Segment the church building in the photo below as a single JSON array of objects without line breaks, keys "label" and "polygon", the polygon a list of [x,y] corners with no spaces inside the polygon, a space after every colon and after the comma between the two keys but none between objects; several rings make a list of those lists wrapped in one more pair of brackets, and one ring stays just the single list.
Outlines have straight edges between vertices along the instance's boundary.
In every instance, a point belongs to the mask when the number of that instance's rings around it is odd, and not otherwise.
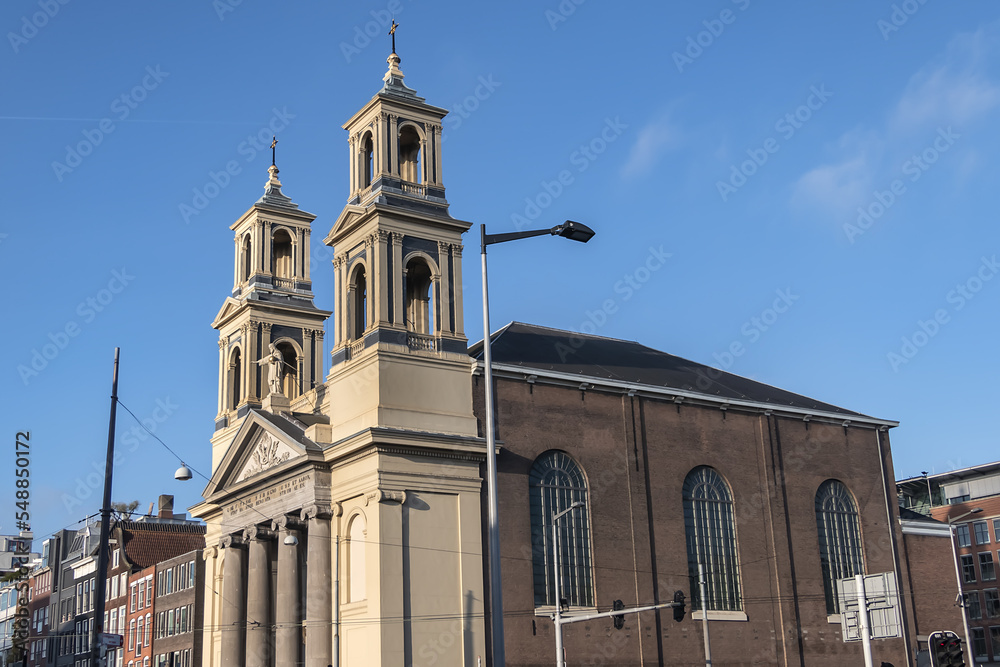
[{"label": "church building", "polygon": [[[314,216],[286,195],[273,162],[261,197],[233,225],[233,285],[212,325],[219,333],[218,411],[212,438],[212,478],[192,513],[206,522],[203,664],[213,666],[492,666],[489,567],[501,568],[507,666],[554,664],[553,609],[560,603],[568,616],[669,601],[679,589],[690,603],[683,621],[675,622],[670,609],[629,615],[620,631],[607,618],[564,626],[567,665],[687,665],[703,663],[703,617],[709,615],[713,665],[861,665],[861,643],[844,641],[836,580],[858,574],[885,574],[901,594],[886,600],[897,636],[872,642],[876,659],[905,666],[934,628],[917,627],[895,494],[888,430],[897,425],[723,372],[630,342],[513,323],[492,336],[502,560],[488,563],[482,342],[469,347],[463,324],[463,235],[473,225],[450,215],[442,170],[442,108],[432,106],[405,84],[398,54],[391,53],[381,89],[347,123],[350,184],[346,205],[322,241],[333,248],[334,302],[328,311],[314,305],[310,260]],[[555,588],[551,516],[580,502],[559,523],[559,590]],[[706,595],[699,594],[698,565],[706,569]]]}]

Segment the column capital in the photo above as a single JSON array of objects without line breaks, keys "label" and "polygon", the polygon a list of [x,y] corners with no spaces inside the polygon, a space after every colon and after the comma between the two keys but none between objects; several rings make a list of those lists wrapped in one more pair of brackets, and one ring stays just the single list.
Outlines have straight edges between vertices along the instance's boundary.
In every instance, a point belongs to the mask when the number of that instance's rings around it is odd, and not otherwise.
[{"label": "column capital", "polygon": [[403,236],[400,232],[392,232],[391,234],[392,240],[392,244],[395,246],[402,246]]},{"label": "column capital", "polygon": [[304,507],[301,511],[301,520],[306,521],[310,519],[331,519],[334,515],[334,508],[328,503],[318,502]]},{"label": "column capital", "polygon": [[287,532],[293,530],[299,530],[305,527],[301,520],[287,515],[283,515],[273,519],[271,529],[278,531]]},{"label": "column capital", "polygon": [[220,338],[218,342],[218,346],[220,350],[224,350],[227,345],[228,341],[224,338]]},{"label": "column capital", "polygon": [[269,527],[256,524],[244,529],[242,536],[245,542],[254,541],[264,541],[271,540],[276,538],[276,533]]},{"label": "column capital", "polygon": [[451,251],[453,256],[460,257],[462,256],[463,246],[460,244],[451,244]]},{"label": "column capital", "polygon": [[451,244],[444,241],[438,241],[438,247],[439,253],[444,254],[448,254]]},{"label": "column capital", "polygon": [[218,556],[219,547],[215,546],[207,546],[203,551],[202,557],[205,562]]},{"label": "column capital", "polygon": [[246,546],[241,533],[227,535],[221,538],[219,548],[224,549],[241,549]]},{"label": "column capital", "polygon": [[379,503],[397,502],[402,505],[406,500],[406,491],[388,491],[380,489],[376,489],[366,494],[365,498],[366,506],[373,501]]}]

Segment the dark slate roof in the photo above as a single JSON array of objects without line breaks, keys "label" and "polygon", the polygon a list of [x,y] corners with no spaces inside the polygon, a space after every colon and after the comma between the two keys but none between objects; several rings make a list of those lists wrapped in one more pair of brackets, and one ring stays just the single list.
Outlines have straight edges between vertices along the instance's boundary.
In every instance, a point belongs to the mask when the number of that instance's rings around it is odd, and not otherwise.
[{"label": "dark slate roof", "polygon": [[901,520],[918,521],[935,524],[945,525],[944,522],[936,520],[929,516],[925,515],[904,507],[899,507],[899,515]]},{"label": "dark slate roof", "polygon": [[[527,373],[534,369],[629,383],[696,393],[716,398],[773,404],[776,408],[789,407],[861,418],[865,415],[650,348],[635,342],[582,334],[521,323],[513,322],[492,335],[492,359],[494,363],[523,367]],[[482,340],[470,347],[469,354],[478,360],[482,358]]]},{"label": "dark slate roof", "polygon": [[205,535],[206,529],[205,525],[190,523],[182,524],[147,522],[121,521],[116,525],[120,543],[124,551],[126,561],[139,569],[143,569],[179,555],[205,547]]}]

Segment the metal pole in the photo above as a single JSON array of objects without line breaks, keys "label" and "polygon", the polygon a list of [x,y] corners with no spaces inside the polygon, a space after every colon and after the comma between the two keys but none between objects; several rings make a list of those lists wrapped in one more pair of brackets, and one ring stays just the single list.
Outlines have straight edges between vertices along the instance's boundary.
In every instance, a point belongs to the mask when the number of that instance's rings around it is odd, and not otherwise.
[{"label": "metal pole", "polygon": [[96,576],[96,585],[90,649],[92,665],[101,665],[100,637],[103,632],[103,615],[105,603],[109,549],[112,481],[116,418],[119,359],[120,349],[116,346],[115,351],[109,427],[104,484],[104,491],[101,518],[100,539],[98,549],[98,564]]},{"label": "metal pole", "polygon": [[494,427],[493,382],[491,359],[491,333],[489,315],[487,262],[485,225],[481,225],[481,249],[483,305],[483,345],[486,421],[488,513],[488,534],[490,585],[493,667],[505,667],[505,655],[499,535],[499,528],[497,482],[497,468]]},{"label": "metal pole", "polygon": [[[970,642],[970,633],[965,602],[962,582],[960,574],[956,544],[955,526],[950,519],[948,522],[950,539],[953,555],[953,559],[961,609],[965,639],[964,645],[968,667],[975,667],[975,662]],[[974,594],[978,595],[978,591]]]},{"label": "metal pole", "polygon": [[554,574],[555,618],[554,616],[556,651],[556,667],[564,667],[563,642],[560,591],[560,570],[557,519],[555,514],[553,514],[553,552]]},{"label": "metal pole", "polygon": [[699,586],[703,619],[704,650],[706,667],[711,667],[712,663],[711,655],[708,611],[708,601],[706,591],[706,582],[703,564],[699,563],[698,567],[699,575]]},{"label": "metal pole", "polygon": [[864,580],[864,575],[855,575],[856,591],[859,610],[859,627],[864,653],[865,663],[866,667],[873,667],[873,661],[872,656],[867,603],[867,599]]},{"label": "metal pole", "polygon": [[341,618],[340,597],[340,537],[338,528],[338,533],[335,538],[334,594],[333,663],[331,667],[339,667],[340,661],[340,622]]}]

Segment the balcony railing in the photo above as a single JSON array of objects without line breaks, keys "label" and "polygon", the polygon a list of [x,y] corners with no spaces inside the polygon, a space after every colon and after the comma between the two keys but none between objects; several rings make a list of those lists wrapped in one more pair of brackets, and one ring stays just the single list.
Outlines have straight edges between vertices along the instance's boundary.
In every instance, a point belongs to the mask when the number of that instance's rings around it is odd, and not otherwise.
[{"label": "balcony railing", "polygon": [[436,340],[433,336],[429,335],[413,333],[408,333],[407,338],[407,345],[412,350],[436,351]]},{"label": "balcony railing", "polygon": [[401,184],[402,193],[423,196],[426,194],[426,186],[419,184],[403,181]]},{"label": "balcony railing", "polygon": [[287,289],[294,289],[295,285],[294,279],[290,279],[274,277],[273,280],[274,286],[277,287]]},{"label": "balcony railing", "polygon": [[351,359],[355,358],[362,353],[365,348],[365,342],[363,338],[361,338],[351,343],[348,349],[349,357]]}]

